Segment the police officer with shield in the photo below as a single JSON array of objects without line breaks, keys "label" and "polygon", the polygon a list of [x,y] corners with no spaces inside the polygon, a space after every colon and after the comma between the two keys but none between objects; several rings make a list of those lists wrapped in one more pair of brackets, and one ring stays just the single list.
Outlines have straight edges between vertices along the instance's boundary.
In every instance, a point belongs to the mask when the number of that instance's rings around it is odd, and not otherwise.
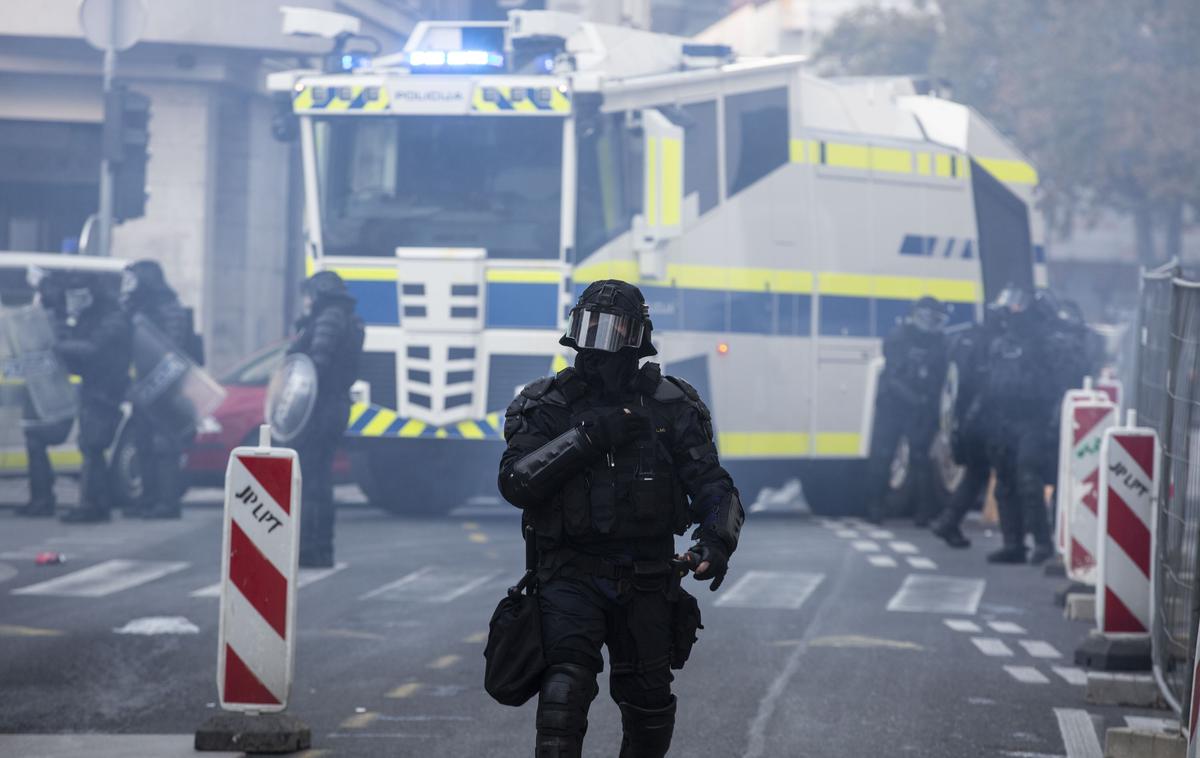
[{"label": "police officer with shield", "polygon": [[[183,490],[181,474],[183,452],[196,431],[187,420],[182,424],[160,423],[149,406],[135,404],[131,423],[135,438],[141,485],[140,501],[129,505],[144,518],[179,518],[181,514],[180,496]],[[152,260],[140,260],[129,265],[123,273],[121,285],[121,304],[128,316],[136,323],[140,317],[152,324],[166,339],[169,347],[183,352],[188,348],[193,336],[189,317],[174,291],[167,283],[160,264]],[[150,357],[152,365],[146,371],[153,371],[161,363],[161,354]]]},{"label": "police officer with shield", "polygon": [[81,376],[78,443],[83,458],[79,506],[62,517],[63,522],[85,523],[109,520],[112,503],[106,456],[122,417],[121,405],[128,385],[131,359],[131,333],[129,321],[119,305],[117,295],[94,275],[81,272],[67,274],[64,296],[65,320],[55,348],[70,372]]},{"label": "police officer with shield", "polygon": [[[663,375],[656,363],[639,366],[639,359],[657,354],[651,342],[652,325],[641,291],[619,279],[594,282],[581,294],[560,343],[577,351],[574,367],[528,384],[506,411],[504,431],[507,447],[500,462],[499,489],[506,500],[523,510],[522,520],[536,540],[537,574],[545,669],[539,694],[535,756],[542,758],[568,758],[580,756],[589,707],[597,692],[596,675],[603,669],[602,646],[607,645],[611,665],[610,694],[621,710],[623,729],[621,758],[656,758],[667,754],[674,726],[677,699],[671,694],[672,669],[683,667],[700,621],[695,599],[681,588],[678,566],[685,565],[715,590],[723,581],[745,517],[737,490],[718,458],[709,412],[694,389],[683,380]],[[674,537],[695,523],[694,546],[673,564]]]},{"label": "police officer with shield", "polygon": [[[287,392],[274,393],[268,401],[267,419],[288,416],[287,410],[277,407],[281,401],[303,405],[311,400],[311,412],[304,412],[300,427],[286,430],[287,439],[277,438],[280,443],[294,447],[299,455],[303,480],[302,493],[303,499],[299,564],[305,567],[332,567],[334,563],[333,537],[334,519],[332,468],[335,452],[344,435],[349,417],[351,386],[358,376],[358,368],[364,340],[364,323],[355,313],[356,300],[351,296],[340,276],[331,271],[321,271],[309,278],[302,287],[303,314],[297,322],[297,333],[288,349],[288,356],[307,356],[315,376],[315,398],[298,398]],[[295,386],[287,381],[273,381],[275,385]]]},{"label": "police officer with shield", "polygon": [[938,429],[940,398],[946,372],[947,359],[944,329],[948,316],[944,307],[936,298],[925,296],[914,303],[907,317],[884,339],[883,348],[885,363],[880,376],[875,405],[875,414],[868,468],[868,518],[877,524],[884,519],[892,463],[901,437],[907,437],[909,454],[907,473],[913,483],[910,491],[915,499],[915,518],[919,526],[927,524],[938,510],[933,486],[929,451]]}]

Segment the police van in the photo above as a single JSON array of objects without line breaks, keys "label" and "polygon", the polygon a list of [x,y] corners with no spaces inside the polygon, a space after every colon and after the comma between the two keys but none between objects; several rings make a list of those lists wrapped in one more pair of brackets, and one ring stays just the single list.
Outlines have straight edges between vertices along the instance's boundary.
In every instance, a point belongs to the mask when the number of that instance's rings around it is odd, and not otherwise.
[{"label": "police van", "polygon": [[353,407],[348,434],[367,497],[384,507],[403,511],[443,509],[475,494],[494,494],[504,409],[523,384],[569,364],[557,341],[574,298],[591,281],[616,277],[640,285],[647,298],[664,369],[694,384],[713,411],[720,453],[750,504],[759,492],[798,479],[819,512],[857,506],[846,495],[866,457],[881,340],[922,294],[946,301],[956,323],[976,319],[985,300],[1008,284],[1031,285],[1040,275],[1042,223],[1031,208],[1038,173],[1024,156],[973,110],[900,79],[825,80],[810,75],[802,57],[739,59],[727,48],[633,29],[595,24],[558,12],[512,11],[506,23],[422,22],[399,54],[367,60],[351,53],[335,55],[325,70],[280,72],[268,79],[296,119],[304,164],[306,251],[308,270],[334,270],[345,279],[367,324],[363,375],[366,397]]}]

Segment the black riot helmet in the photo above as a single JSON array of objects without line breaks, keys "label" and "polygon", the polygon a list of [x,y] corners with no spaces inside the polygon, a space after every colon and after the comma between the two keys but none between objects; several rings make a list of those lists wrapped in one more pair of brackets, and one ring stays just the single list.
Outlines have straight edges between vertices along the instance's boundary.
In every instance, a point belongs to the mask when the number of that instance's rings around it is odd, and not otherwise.
[{"label": "black riot helmet", "polygon": [[909,313],[908,320],[918,330],[929,333],[939,332],[943,330],[949,318],[946,308],[939,300],[930,296],[924,296],[914,303]]},{"label": "black riot helmet", "polygon": [[559,343],[577,350],[596,350],[614,353],[626,349],[636,350],[638,358],[656,355],[657,351],[651,342],[652,325],[644,297],[637,287],[624,281],[611,279],[596,281],[587,287],[570,313],[566,332]]},{"label": "black riot helmet", "polygon": [[128,306],[154,298],[164,292],[170,292],[161,266],[156,260],[144,259],[130,264],[122,273],[120,292],[120,300],[123,306]]}]

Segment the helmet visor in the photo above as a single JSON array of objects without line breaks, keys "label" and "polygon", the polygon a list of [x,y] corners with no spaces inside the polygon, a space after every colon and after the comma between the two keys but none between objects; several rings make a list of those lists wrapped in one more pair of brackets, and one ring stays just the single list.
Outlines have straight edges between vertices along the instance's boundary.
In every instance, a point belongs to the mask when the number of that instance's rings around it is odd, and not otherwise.
[{"label": "helmet visor", "polygon": [[911,316],[911,321],[914,326],[922,331],[929,332],[941,331],[945,326],[948,320],[948,316],[945,312],[929,307],[919,307],[914,310]]},{"label": "helmet visor", "polygon": [[567,335],[579,349],[594,349],[615,352],[625,347],[640,347],[643,336],[643,322],[627,315],[577,308],[572,311],[567,331]]}]

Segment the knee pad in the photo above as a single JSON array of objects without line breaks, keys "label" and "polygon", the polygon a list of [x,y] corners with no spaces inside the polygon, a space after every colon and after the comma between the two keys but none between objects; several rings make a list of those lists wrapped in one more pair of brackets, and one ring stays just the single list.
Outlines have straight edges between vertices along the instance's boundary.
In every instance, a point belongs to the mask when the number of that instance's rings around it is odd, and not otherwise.
[{"label": "knee pad", "polygon": [[568,663],[560,663],[549,666],[542,681],[537,710],[537,731],[541,734],[582,738],[587,729],[587,712],[597,693],[596,674],[586,667]]},{"label": "knee pad", "polygon": [[619,704],[622,715],[623,739],[619,758],[663,758],[669,749],[673,733],[676,709],[676,698],[668,695],[667,705],[652,709],[639,707],[627,702],[623,702]]}]

